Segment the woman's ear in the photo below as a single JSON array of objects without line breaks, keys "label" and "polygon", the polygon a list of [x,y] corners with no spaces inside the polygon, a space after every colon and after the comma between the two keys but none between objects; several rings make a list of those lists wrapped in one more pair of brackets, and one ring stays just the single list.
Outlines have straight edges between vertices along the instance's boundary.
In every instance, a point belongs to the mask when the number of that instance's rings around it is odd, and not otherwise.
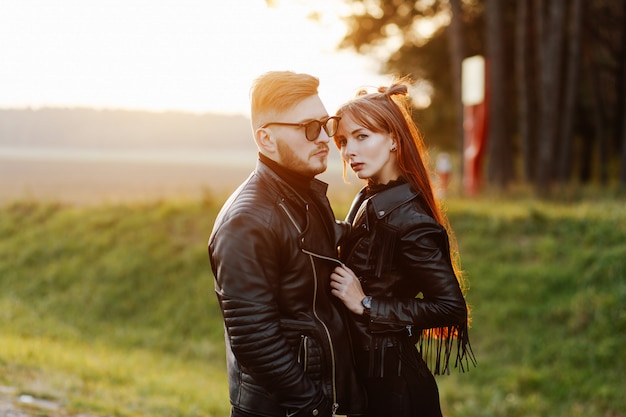
[{"label": "woman's ear", "polygon": [[393,133],[389,133],[388,139],[389,138],[391,142],[390,151],[393,152],[397,151],[398,147],[398,141],[394,134]]},{"label": "woman's ear", "polygon": [[254,138],[258,148],[262,153],[266,154],[270,154],[275,153],[277,149],[275,139],[267,128],[257,128],[254,133]]}]

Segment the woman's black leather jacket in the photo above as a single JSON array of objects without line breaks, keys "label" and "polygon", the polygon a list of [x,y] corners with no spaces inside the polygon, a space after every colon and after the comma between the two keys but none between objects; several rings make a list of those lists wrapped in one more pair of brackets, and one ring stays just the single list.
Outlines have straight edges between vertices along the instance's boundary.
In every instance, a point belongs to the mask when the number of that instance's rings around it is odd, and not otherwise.
[{"label": "woman's black leather jacket", "polygon": [[215,290],[223,313],[226,332],[227,362],[231,403],[238,408],[266,416],[305,415],[324,415],[317,405],[324,402],[337,403],[339,414],[358,414],[365,408],[365,396],[356,378],[348,332],[342,319],[339,302],[330,293],[329,279],[332,269],[338,264],[337,255],[338,232],[334,217],[326,196],[326,184],[314,179],[307,197],[301,196],[262,162],[258,162],[256,169],[225,204],[217,218],[209,242],[209,254],[215,279]]},{"label": "woman's black leather jacket", "polygon": [[[441,373],[448,370],[448,362],[453,341],[457,343],[457,359],[463,367],[463,359],[473,359],[467,335],[467,312],[466,303],[451,263],[447,231],[426,212],[422,198],[403,181],[396,185],[385,188],[368,198],[365,188],[356,197],[347,218],[352,227],[348,237],[341,244],[341,258],[360,278],[365,294],[372,296],[370,315],[354,316],[351,332],[356,347],[381,356],[388,346],[411,347],[417,343],[432,372]],[[438,338],[430,343],[423,343],[427,336],[434,336],[433,328],[439,328]],[[370,358],[370,365],[383,363],[382,358]],[[382,368],[369,369],[369,374],[381,374]]]}]

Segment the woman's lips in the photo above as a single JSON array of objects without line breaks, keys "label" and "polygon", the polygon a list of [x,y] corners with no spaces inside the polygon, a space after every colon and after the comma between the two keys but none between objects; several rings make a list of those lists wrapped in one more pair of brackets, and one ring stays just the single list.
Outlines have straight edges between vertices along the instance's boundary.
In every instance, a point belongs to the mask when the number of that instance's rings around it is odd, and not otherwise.
[{"label": "woman's lips", "polygon": [[362,169],[364,164],[362,163],[351,163],[350,165],[353,171],[357,171]]}]

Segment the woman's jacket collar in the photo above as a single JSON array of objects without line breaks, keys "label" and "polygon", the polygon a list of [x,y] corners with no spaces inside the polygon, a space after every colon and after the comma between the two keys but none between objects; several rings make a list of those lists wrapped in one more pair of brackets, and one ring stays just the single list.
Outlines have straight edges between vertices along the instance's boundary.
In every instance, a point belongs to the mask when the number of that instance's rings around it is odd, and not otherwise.
[{"label": "woman's jacket collar", "polygon": [[[384,217],[398,207],[416,198],[419,194],[418,192],[414,191],[408,183],[401,183],[395,186],[381,190],[369,198],[373,213],[380,219]],[[366,197],[367,189],[365,186],[359,193],[357,200],[362,202]]]}]

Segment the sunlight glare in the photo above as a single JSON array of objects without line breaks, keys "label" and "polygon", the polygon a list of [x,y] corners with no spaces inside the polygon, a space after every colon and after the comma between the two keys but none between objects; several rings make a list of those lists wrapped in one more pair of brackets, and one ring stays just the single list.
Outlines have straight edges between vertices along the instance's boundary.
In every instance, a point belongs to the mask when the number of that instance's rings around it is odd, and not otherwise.
[{"label": "sunlight glare", "polygon": [[[86,2],[82,0],[3,0],[3,11],[0,15],[0,91],[0,107],[40,107],[45,106],[115,108],[232,113],[248,114],[248,95],[251,81],[261,73],[270,70],[291,70],[310,73],[320,78],[320,93],[331,113],[342,102],[350,98],[361,84],[383,84],[387,78],[377,74],[379,62],[349,51],[336,52],[336,46],[346,30],[339,17],[346,12],[344,3],[322,0],[314,3],[278,1],[270,9],[263,0],[233,0],[226,2],[211,2],[196,0],[98,0]],[[308,18],[314,12],[318,20]]]}]

